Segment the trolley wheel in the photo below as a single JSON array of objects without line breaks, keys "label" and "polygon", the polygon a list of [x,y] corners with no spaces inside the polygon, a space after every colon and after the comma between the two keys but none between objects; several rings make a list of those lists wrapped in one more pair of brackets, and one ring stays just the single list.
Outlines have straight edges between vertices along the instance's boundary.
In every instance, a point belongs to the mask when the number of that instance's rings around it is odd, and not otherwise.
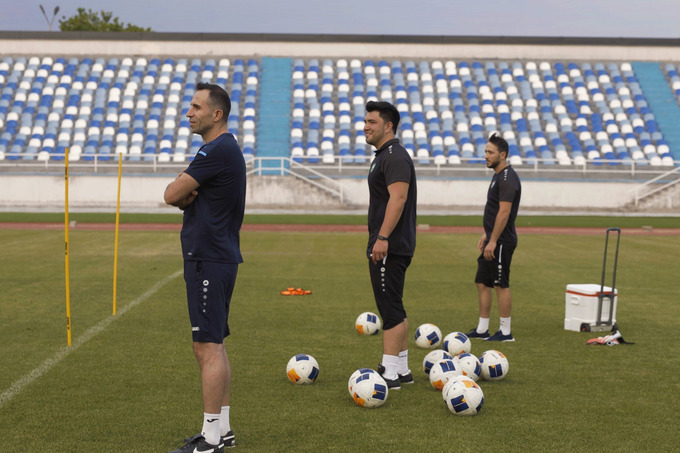
[{"label": "trolley wheel", "polygon": [[586,323],[582,323],[580,326],[580,331],[583,332],[590,332],[591,330],[590,325]]}]

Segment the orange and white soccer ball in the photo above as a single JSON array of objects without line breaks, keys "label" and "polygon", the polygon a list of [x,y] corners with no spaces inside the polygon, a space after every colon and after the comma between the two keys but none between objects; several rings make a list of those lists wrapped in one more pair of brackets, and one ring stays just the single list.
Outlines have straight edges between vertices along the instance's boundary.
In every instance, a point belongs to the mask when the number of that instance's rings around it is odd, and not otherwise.
[{"label": "orange and white soccer ball", "polygon": [[311,355],[305,354],[297,354],[289,360],[286,369],[288,379],[293,383],[301,385],[314,383],[319,374],[319,366],[316,360]]},{"label": "orange and white soccer ball", "polygon": [[491,381],[503,380],[506,377],[509,370],[509,363],[507,357],[502,353],[496,350],[487,350],[478,357],[481,365],[481,375],[484,380]]},{"label": "orange and white soccer ball", "polygon": [[355,327],[358,333],[362,335],[375,335],[380,331],[381,327],[381,321],[379,317],[374,313],[370,312],[364,312],[358,316],[355,323]]}]

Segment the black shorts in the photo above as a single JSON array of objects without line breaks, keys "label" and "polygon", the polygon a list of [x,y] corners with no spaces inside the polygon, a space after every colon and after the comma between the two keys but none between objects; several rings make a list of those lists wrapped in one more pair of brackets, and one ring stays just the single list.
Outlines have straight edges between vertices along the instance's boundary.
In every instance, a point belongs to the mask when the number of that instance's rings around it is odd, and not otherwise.
[{"label": "black shorts", "polygon": [[239,264],[233,263],[221,263],[206,261],[184,260],[184,277],[186,285],[188,308],[192,329],[192,337],[194,342],[201,342],[222,343],[230,333],[228,321],[230,302],[234,288]]},{"label": "black shorts", "polygon": [[495,259],[488,261],[485,259],[483,253],[479,255],[477,273],[475,279],[475,283],[483,284],[488,287],[496,287],[507,288],[510,286],[509,282],[510,268],[511,262],[515,247],[504,244],[497,244],[495,251],[494,250]]},{"label": "black shorts", "polygon": [[405,320],[407,316],[402,301],[406,270],[410,264],[412,257],[408,256],[394,255],[388,255],[384,260],[375,264],[369,259],[369,266],[370,276],[377,308],[382,319],[383,325],[383,329],[387,330],[396,326]]}]

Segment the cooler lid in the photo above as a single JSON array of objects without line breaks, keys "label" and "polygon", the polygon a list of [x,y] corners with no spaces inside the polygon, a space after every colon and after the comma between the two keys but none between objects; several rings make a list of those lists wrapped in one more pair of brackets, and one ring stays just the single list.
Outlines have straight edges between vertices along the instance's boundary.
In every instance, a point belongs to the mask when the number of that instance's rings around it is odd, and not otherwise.
[{"label": "cooler lid", "polygon": [[[586,296],[594,296],[596,297],[601,294],[600,290],[602,288],[600,284],[568,284],[566,288],[566,292],[568,293]],[[603,291],[604,289],[603,295],[611,295],[612,287],[604,286]],[[618,295],[618,289],[614,290],[614,296]]]}]

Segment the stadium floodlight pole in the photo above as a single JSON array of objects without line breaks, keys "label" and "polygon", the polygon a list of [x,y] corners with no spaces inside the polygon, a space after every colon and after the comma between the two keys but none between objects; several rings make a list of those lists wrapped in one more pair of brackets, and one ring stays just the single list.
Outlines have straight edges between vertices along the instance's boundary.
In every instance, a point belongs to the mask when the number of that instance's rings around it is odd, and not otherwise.
[{"label": "stadium floodlight pole", "polygon": [[115,229],[114,254],[113,288],[113,309],[112,313],[114,317],[116,314],[117,282],[118,253],[119,224],[120,204],[121,183],[122,167],[123,158],[122,154],[118,154],[118,175],[117,198]]},{"label": "stadium floodlight pole", "polygon": [[51,21],[48,17],[42,4],[39,5],[41,11],[47,22],[49,27],[49,31],[51,32],[52,30],[52,25],[56,16],[59,11],[60,7],[58,6],[55,7]]},{"label": "stadium floodlight pole", "polygon": [[70,287],[69,264],[69,210],[68,208],[69,204],[68,200],[69,192],[69,174],[68,170],[69,154],[69,148],[66,146],[64,155],[65,169],[65,208],[64,212],[65,246],[65,283],[66,305],[66,314],[67,318],[66,322],[67,330],[67,345],[70,347],[72,343],[70,305]]}]

